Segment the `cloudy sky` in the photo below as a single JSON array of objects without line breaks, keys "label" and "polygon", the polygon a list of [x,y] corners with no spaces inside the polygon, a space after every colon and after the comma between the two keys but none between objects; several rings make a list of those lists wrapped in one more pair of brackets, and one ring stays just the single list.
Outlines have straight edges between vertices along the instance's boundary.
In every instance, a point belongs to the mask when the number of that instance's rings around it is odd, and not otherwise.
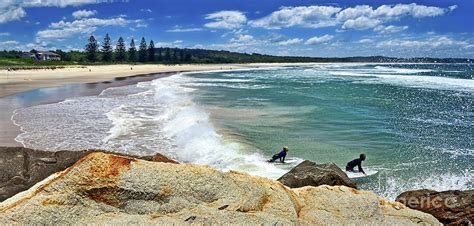
[{"label": "cloudy sky", "polygon": [[45,50],[59,48],[65,50],[82,50],[89,35],[94,35],[100,42],[106,33],[110,34],[114,43],[121,35],[128,43],[132,37],[139,40],[143,35],[148,42],[151,38],[157,46],[218,49],[252,53],[331,57],[379,55],[406,57],[422,56],[441,57],[465,57],[474,58],[474,1],[468,0],[381,1],[367,0],[334,0],[330,1],[282,0],[140,0],[0,0],[0,49],[12,49],[29,50],[33,48]]}]

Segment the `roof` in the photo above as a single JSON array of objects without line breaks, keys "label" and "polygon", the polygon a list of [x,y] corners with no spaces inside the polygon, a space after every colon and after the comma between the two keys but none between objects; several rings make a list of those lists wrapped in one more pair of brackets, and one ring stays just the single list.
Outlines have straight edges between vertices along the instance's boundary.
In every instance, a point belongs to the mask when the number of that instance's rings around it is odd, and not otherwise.
[{"label": "roof", "polygon": [[53,52],[43,51],[38,51],[37,55],[38,54],[44,55],[48,55],[61,56],[58,54]]}]

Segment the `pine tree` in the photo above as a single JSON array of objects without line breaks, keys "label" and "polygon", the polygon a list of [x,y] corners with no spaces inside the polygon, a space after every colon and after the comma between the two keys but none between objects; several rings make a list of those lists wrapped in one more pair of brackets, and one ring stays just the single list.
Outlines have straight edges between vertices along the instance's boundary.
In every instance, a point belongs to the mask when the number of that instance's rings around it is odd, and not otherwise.
[{"label": "pine tree", "polygon": [[170,48],[166,47],[168,48],[165,48],[164,61],[167,62],[171,61],[171,53]]},{"label": "pine tree", "polygon": [[185,59],[184,54],[185,56],[185,50],[183,49],[180,50],[180,55],[179,60],[180,62],[184,62],[185,61],[184,57]]},{"label": "pine tree", "polygon": [[136,54],[137,56],[137,51],[135,46],[134,39],[132,38],[130,43],[130,47],[128,51],[128,60],[131,62],[135,62],[137,57]]},{"label": "pine tree", "polygon": [[86,57],[88,61],[93,62],[94,62],[97,60],[97,56],[98,46],[97,42],[94,36],[90,36],[89,41],[85,48],[86,53]]},{"label": "pine tree", "polygon": [[102,54],[103,52],[102,60],[105,62],[110,62],[112,59],[113,50],[112,48],[110,39],[109,34],[106,34],[105,38],[104,36],[104,42],[102,46]]},{"label": "pine tree", "polygon": [[162,53],[162,48],[158,48],[157,50],[157,54],[158,58],[157,56],[157,61],[161,62],[163,60]]},{"label": "pine tree", "polygon": [[187,52],[188,53],[185,53],[184,61],[187,62],[191,62],[191,58],[192,59],[191,53]]},{"label": "pine tree", "polygon": [[153,40],[151,40],[148,48],[148,60],[152,62],[156,61],[155,60],[155,48]]},{"label": "pine tree", "polygon": [[145,40],[144,37],[142,37],[141,42],[139,46],[139,52],[138,50],[139,60],[141,62],[145,62],[147,59],[147,45]]},{"label": "pine tree", "polygon": [[123,61],[126,59],[126,49],[124,41],[122,37],[121,36],[118,40],[115,51],[115,57],[116,61],[122,62]]},{"label": "pine tree", "polygon": [[172,60],[173,62],[177,62],[178,60],[178,50],[179,49],[175,48],[173,50]]}]

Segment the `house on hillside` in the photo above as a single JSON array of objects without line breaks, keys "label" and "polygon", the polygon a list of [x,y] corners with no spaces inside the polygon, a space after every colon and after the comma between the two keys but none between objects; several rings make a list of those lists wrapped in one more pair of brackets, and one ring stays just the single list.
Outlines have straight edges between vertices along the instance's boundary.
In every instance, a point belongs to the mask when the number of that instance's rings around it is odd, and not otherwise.
[{"label": "house on hillside", "polygon": [[60,55],[53,52],[43,51],[38,51],[35,53],[29,53],[31,52],[23,53],[22,56],[24,58],[29,58],[39,60],[48,60],[59,61],[61,60],[61,56]]},{"label": "house on hillside", "polygon": [[50,60],[59,61],[61,60],[61,56],[58,54],[51,52],[38,51],[36,54],[37,59],[42,60]]}]

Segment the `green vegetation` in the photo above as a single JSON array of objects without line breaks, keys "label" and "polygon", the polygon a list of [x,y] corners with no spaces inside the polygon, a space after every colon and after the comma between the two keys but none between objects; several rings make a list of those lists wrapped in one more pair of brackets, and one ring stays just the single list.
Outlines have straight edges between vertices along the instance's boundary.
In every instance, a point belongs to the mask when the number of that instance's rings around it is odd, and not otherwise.
[{"label": "green vegetation", "polygon": [[105,34],[107,35],[105,36],[102,48],[102,61],[105,62],[111,62],[112,60],[113,52],[113,48],[112,48],[110,39],[109,34]]},{"label": "green vegetation", "polygon": [[[441,63],[470,63],[474,61],[470,59],[448,58],[399,58],[379,56],[361,57],[330,58],[314,57],[280,56],[276,56],[253,53],[241,53],[219,50],[214,50],[161,47],[156,49],[152,39],[148,45],[142,36],[138,51],[132,38],[127,51],[126,45],[122,37],[119,38],[116,44],[115,50],[113,49],[110,36],[106,34],[101,50],[94,36],[89,37],[88,42],[83,51],[73,51],[65,52],[61,50],[50,51],[61,55],[61,61],[43,61],[26,58],[22,58],[23,52],[19,51],[0,51],[0,66],[8,67],[13,69],[17,68],[34,67],[74,65],[98,65],[103,64],[126,63],[170,64],[195,63],[203,64],[218,63],[275,63],[320,62],[324,63],[333,62],[379,62],[383,63],[390,62]],[[31,50],[30,53],[37,53],[37,50]]]}]

